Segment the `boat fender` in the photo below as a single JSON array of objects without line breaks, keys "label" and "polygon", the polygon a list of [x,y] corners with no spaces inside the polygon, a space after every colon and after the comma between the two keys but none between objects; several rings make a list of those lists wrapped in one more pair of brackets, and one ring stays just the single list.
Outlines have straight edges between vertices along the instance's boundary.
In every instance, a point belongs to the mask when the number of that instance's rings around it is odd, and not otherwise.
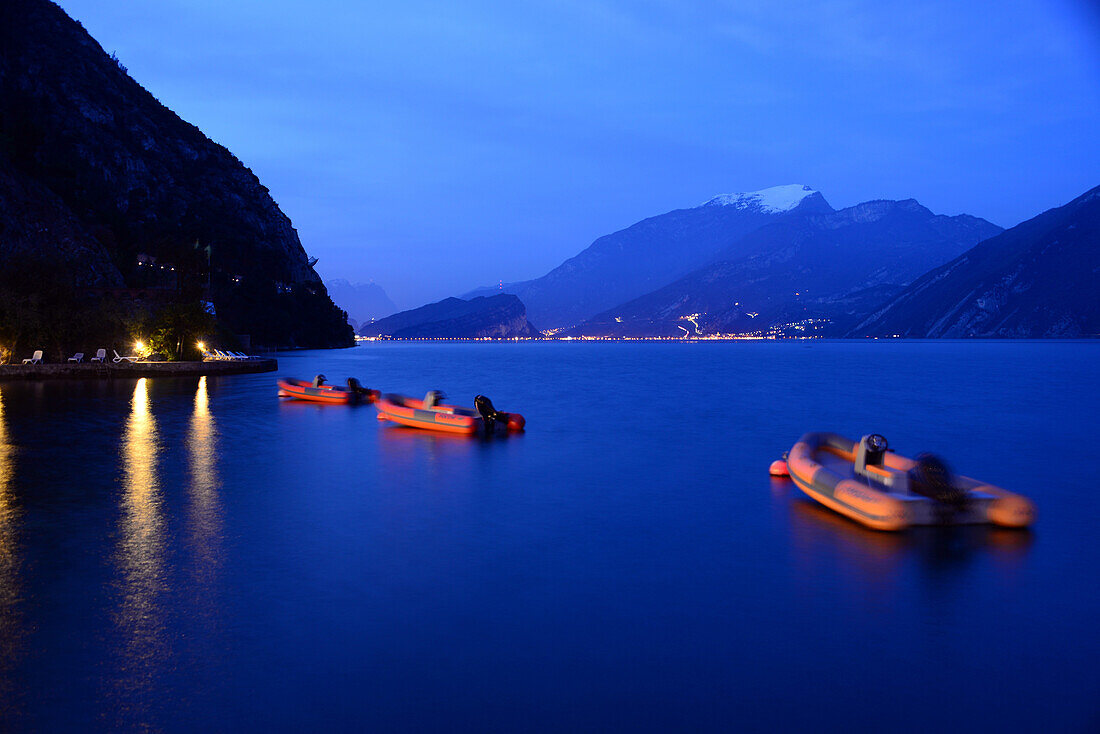
[{"label": "boat fender", "polygon": [[770,464],[769,471],[770,476],[777,477],[788,477],[790,476],[787,462],[783,459],[777,459]]},{"label": "boat fender", "polygon": [[515,413],[508,413],[508,418],[507,425],[509,430],[516,431],[523,431],[525,428],[525,418],[521,414]]}]

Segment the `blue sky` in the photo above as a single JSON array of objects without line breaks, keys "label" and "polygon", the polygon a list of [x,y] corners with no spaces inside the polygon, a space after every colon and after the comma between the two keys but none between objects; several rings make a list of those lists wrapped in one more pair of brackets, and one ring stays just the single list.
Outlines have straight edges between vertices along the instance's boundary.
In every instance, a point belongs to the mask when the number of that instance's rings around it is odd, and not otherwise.
[{"label": "blue sky", "polygon": [[790,183],[809,183],[838,208],[874,198],[915,198],[939,214],[971,213],[1008,227],[1100,184],[1100,11],[1088,0],[1010,0],[998,2],[787,0],[736,2],[557,0],[525,2],[364,2],[256,0],[61,0],[60,4],[162,102],[229,149],[254,170],[293,221],[323,277],[379,282],[402,308],[464,292],[480,285],[539,276],[603,235],[647,216],[700,203],[714,195]]}]

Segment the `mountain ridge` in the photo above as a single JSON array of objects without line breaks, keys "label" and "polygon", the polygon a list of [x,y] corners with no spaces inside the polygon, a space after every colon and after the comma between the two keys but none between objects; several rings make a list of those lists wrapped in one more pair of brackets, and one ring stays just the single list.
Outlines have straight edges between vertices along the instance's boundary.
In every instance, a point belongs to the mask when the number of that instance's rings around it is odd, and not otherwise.
[{"label": "mountain ridge", "polygon": [[542,336],[527,319],[525,305],[514,294],[500,294],[492,296],[475,297],[467,300],[451,297],[413,309],[403,311],[361,326],[359,335],[371,337],[383,336],[397,338],[533,338]]},{"label": "mountain ridge", "polygon": [[1096,295],[1100,290],[1100,186],[1094,187],[1062,206],[1044,212],[978,244],[945,264],[930,270],[849,330],[847,336],[900,336],[926,338],[983,337],[1074,337],[1100,334],[1100,304]]},{"label": "mountain ridge", "polygon": [[756,229],[719,253],[714,260],[664,287],[609,309],[567,332],[572,335],[640,335],[649,330],[663,337],[686,333],[764,333],[777,325],[794,323],[805,333],[807,319],[820,331],[823,323],[848,320],[898,291],[910,281],[976,243],[1001,231],[999,227],[972,215],[938,216],[912,199],[896,201],[882,200],[866,202],[828,213],[789,217]]},{"label": "mountain ridge", "polygon": [[[518,295],[527,306],[531,319],[540,329],[551,330],[577,323],[606,308],[651,291],[711,260],[716,253],[743,235],[767,223],[799,213],[823,213],[834,211],[821,193],[800,184],[741,194],[721,195],[695,207],[674,210],[643,219],[625,228],[596,239],[588,247],[539,278],[503,285],[503,292]],[[767,192],[786,189],[788,208],[760,207],[760,201],[768,201]],[[483,288],[468,292],[467,296],[501,292],[499,288]],[[739,201],[743,206],[711,203],[724,198]],[[797,186],[798,192],[788,191]]]}]

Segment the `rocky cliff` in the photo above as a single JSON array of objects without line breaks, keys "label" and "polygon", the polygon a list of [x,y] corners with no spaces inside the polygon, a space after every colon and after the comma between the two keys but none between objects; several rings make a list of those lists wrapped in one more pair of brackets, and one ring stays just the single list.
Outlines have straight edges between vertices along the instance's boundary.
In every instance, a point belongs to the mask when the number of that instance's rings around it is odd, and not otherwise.
[{"label": "rocky cliff", "polygon": [[[15,235],[0,242],[0,256],[10,260],[29,248],[43,256],[75,259],[85,285],[181,287],[186,276],[203,285],[203,296],[215,303],[220,321],[233,330],[274,345],[331,346],[350,343],[351,334],[339,309],[333,306],[290,221],[254,174],[228,151],[158,102],[78,24],[48,0],[3,0],[0,13],[0,228]],[[179,274],[173,281],[151,280],[147,270],[151,261]]]}]

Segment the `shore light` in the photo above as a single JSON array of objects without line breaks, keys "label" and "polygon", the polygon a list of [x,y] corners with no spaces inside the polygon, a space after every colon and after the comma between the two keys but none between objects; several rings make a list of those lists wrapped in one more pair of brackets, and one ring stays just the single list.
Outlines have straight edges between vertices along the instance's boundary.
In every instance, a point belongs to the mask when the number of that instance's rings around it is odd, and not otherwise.
[{"label": "shore light", "polygon": [[198,341],[196,346],[199,351],[204,352],[206,351],[204,343],[202,341]]}]

